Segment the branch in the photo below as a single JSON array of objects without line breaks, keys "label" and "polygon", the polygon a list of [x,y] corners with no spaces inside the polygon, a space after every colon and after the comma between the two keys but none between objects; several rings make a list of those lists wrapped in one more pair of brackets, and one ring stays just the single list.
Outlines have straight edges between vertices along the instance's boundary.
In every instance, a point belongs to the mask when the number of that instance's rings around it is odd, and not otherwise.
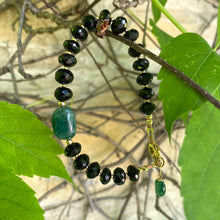
[{"label": "branch", "polygon": [[33,77],[29,74],[25,73],[25,72],[22,62],[22,58],[21,58],[23,51],[21,40],[22,34],[22,30],[25,17],[25,9],[27,2],[27,0],[24,0],[23,3],[23,4],[20,16],[20,23],[18,33],[17,43],[18,53],[19,70],[18,70],[24,78],[31,78]]},{"label": "branch", "polygon": [[154,61],[162,66],[169,71],[174,74],[179,78],[183,80],[184,82],[195,90],[211,103],[220,110],[220,102],[204,89],[191,79],[182,72],[175,67],[171,65],[155,54],[148,50],[142,47],[123,37],[118,35],[114,35],[111,31],[107,30],[106,32],[106,36],[113,38],[133,48],[144,55],[148,57]]}]

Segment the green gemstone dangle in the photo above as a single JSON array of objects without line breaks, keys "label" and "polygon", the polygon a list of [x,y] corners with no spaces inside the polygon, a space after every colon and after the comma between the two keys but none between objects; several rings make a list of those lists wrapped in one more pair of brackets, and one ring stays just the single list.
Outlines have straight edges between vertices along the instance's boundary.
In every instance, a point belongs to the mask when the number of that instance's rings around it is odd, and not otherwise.
[{"label": "green gemstone dangle", "polygon": [[161,197],[165,195],[166,191],[166,186],[163,180],[161,179],[163,178],[159,178],[155,180],[155,191],[157,196]]}]

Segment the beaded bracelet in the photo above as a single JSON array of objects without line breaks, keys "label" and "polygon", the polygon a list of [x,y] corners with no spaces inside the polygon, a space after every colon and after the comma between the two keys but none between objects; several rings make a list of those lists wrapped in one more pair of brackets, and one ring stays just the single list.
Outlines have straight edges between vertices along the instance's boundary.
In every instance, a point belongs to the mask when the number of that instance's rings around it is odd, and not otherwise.
[{"label": "beaded bracelet", "polygon": [[155,111],[156,107],[150,100],[154,94],[153,90],[147,85],[152,81],[153,77],[151,73],[144,72],[149,66],[149,61],[144,58],[140,58],[141,53],[130,47],[128,50],[129,55],[134,58],[138,58],[133,64],[133,69],[140,72],[136,80],[137,84],[144,86],[144,88],[140,90],[138,95],[146,101],[140,106],[139,110],[146,115],[147,123],[147,130],[149,142],[148,148],[153,161],[150,165],[138,168],[132,165],[129,165],[126,172],[120,167],[115,168],[112,175],[110,168],[106,167],[101,170],[98,162],[90,162],[89,156],[86,154],[80,154],[81,150],[81,146],[80,143],[74,142],[72,140],[76,133],[76,121],[74,112],[72,108],[66,106],[65,102],[71,98],[73,94],[72,91],[65,86],[74,80],[74,74],[67,68],[74,66],[77,62],[75,55],[80,52],[80,45],[77,40],[84,41],[88,38],[87,30],[94,33],[98,36],[103,38],[107,29],[111,25],[112,32],[117,35],[125,32],[124,37],[132,41],[136,41],[139,36],[138,30],[132,29],[126,31],[127,21],[125,17],[118,17],[113,20],[110,13],[107,9],[103,9],[97,18],[91,15],[84,16],[82,20],[83,25],[76,25],[71,28],[73,39],[64,41],[63,45],[67,52],[59,56],[58,60],[64,67],[56,71],[55,76],[55,80],[62,85],[56,89],[54,94],[59,103],[60,107],[55,110],[52,116],[52,125],[55,135],[60,139],[67,140],[67,145],[64,152],[65,156],[70,157],[74,157],[73,167],[77,170],[82,170],[86,169],[86,176],[91,179],[100,176],[100,181],[103,185],[109,183],[112,177],[114,183],[118,185],[123,185],[126,180],[126,175],[133,182],[138,182],[140,172],[146,171],[156,167],[160,169],[159,177],[155,182],[155,191],[158,196],[163,196],[166,191],[165,183],[163,181],[163,177],[161,173],[161,168],[164,164],[164,160],[160,155],[160,148],[155,142],[153,135],[153,126],[152,113]]}]

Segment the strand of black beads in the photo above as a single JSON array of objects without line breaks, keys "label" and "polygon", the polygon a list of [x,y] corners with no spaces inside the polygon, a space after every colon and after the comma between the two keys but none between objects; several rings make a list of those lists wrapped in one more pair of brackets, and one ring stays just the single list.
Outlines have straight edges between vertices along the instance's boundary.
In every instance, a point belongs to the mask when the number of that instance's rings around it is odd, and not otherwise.
[{"label": "strand of black beads", "polygon": [[[139,90],[139,94],[138,92],[139,97],[140,97],[145,100],[145,104],[144,102],[140,107],[139,110],[147,115],[147,119],[150,119],[150,129],[153,123],[152,118],[152,114],[156,108],[156,106],[152,103],[149,100],[153,97],[154,93],[152,89],[148,87],[148,84],[152,82],[153,78],[152,74],[145,72],[142,71],[146,70],[149,66],[149,62],[145,59],[141,59],[139,58],[141,54],[134,49],[130,47],[128,50],[128,53],[131,57],[138,58],[133,64],[133,68],[138,71],[141,71],[141,74],[139,74],[136,80],[137,84],[145,86],[144,87],[144,88]],[[160,169],[160,176],[159,178],[155,180],[155,191],[156,195],[160,197],[165,195],[166,191],[166,186],[163,180],[161,173],[161,167],[159,167]],[[129,166],[128,170],[128,174],[129,176],[129,172],[133,174],[133,176],[137,178],[138,176],[135,175],[135,168],[132,168],[132,166]],[[145,170],[142,168],[137,171],[143,170]],[[155,145],[154,138],[153,140],[153,141]],[[138,44],[141,46],[143,45]]]},{"label": "strand of black beads", "polygon": [[[55,135],[59,138],[67,140],[67,145],[64,151],[65,156],[70,157],[75,157],[73,165],[76,170],[82,170],[86,169],[86,174],[89,179],[96,178],[99,174],[101,183],[105,184],[109,183],[112,177],[114,183],[118,185],[124,185],[127,176],[129,177],[130,181],[135,182],[139,180],[139,169],[132,165],[127,166],[127,173],[120,167],[115,168],[112,175],[110,168],[105,167],[100,174],[100,166],[98,162],[90,162],[89,156],[86,154],[81,154],[81,145],[76,142],[72,142],[72,138],[75,134],[76,128],[75,115],[72,109],[64,104],[68,100],[73,97],[72,91],[65,86],[72,82],[74,78],[73,74],[68,68],[76,65],[77,61],[75,55],[80,52],[80,45],[77,40],[84,41],[87,39],[88,35],[86,29],[90,32],[96,32],[98,36],[103,36],[102,33],[111,23],[111,29],[114,34],[120,34],[125,32],[124,37],[132,41],[134,41],[138,39],[139,34],[137,30],[133,29],[126,31],[127,21],[124,17],[118,17],[114,20],[112,20],[110,12],[106,9],[101,11],[98,19],[91,15],[87,15],[83,17],[82,22],[83,25],[76,25],[71,28],[71,32],[73,36],[73,40],[65,40],[63,44],[64,48],[68,51],[58,57],[58,61],[63,64],[64,68],[57,70],[55,74],[56,81],[60,83],[62,87],[58,87],[55,91],[55,96],[59,101],[60,106],[54,113],[52,119],[52,123]],[[133,66],[137,71],[142,71],[148,68],[149,64],[148,60],[144,59],[138,59]],[[139,96],[148,101],[153,95],[153,91],[149,88],[145,88],[139,92]],[[141,85],[148,80],[148,84],[152,79],[148,73],[142,73],[137,80]],[[129,55],[133,57],[139,57],[140,53],[129,47]],[[101,31],[96,29],[101,28]],[[97,32],[101,34],[98,35]]]},{"label": "strand of black beads", "polygon": [[143,113],[147,115],[150,115],[155,111],[156,107],[154,104],[149,101],[149,99],[151,99],[153,97],[154,93],[152,89],[147,87],[148,83],[150,83],[152,80],[152,75],[148,73],[144,73],[144,72],[149,66],[149,61],[145,58],[138,58],[133,64],[133,69],[137,71],[140,71],[141,73],[136,80],[138,84],[144,84],[145,88],[140,90],[138,95],[146,101],[140,106],[139,110]]}]

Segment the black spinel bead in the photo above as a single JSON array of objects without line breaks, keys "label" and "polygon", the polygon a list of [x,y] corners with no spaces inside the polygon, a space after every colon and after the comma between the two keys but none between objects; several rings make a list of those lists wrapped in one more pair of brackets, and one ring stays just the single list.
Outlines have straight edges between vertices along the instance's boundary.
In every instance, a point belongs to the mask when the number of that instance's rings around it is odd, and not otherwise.
[{"label": "black spinel bead", "polygon": [[135,182],[139,180],[139,172],[140,172],[135,166],[131,165],[130,164],[127,168],[127,175],[128,175],[130,180]]},{"label": "black spinel bead", "polygon": [[142,71],[146,70],[149,66],[149,61],[147,59],[143,58],[143,59],[140,58],[134,62],[133,65],[134,70],[138,71]]},{"label": "black spinel bead", "polygon": [[73,143],[72,143],[68,145],[66,146],[68,147],[66,147],[64,152],[65,156],[70,157],[72,157],[78,155],[81,151],[81,147],[80,143],[75,142]]},{"label": "black spinel bead", "polygon": [[144,88],[140,90],[139,89],[139,94],[138,95],[142,98],[146,100],[148,100],[152,98],[154,94],[154,90],[153,92],[152,88],[144,87],[146,88]]},{"label": "black spinel bead", "polygon": [[[130,47],[129,46],[128,53],[129,55],[134,58],[138,57],[142,54],[141,53]],[[140,46],[145,47],[141,44],[137,44]]]},{"label": "black spinel bead", "polygon": [[115,184],[119,185],[123,185],[125,182],[126,178],[126,174],[122,168],[118,167],[114,170],[113,175],[113,180]]},{"label": "black spinel bead", "polygon": [[74,160],[73,165],[76,170],[82,170],[86,168],[88,166],[89,162],[89,156],[86,154],[82,154],[80,155]]},{"label": "black spinel bead", "polygon": [[73,93],[72,92],[69,88],[61,87],[59,87],[55,90],[54,95],[56,98],[58,100],[62,102],[69,100],[71,98],[72,98]]},{"label": "black spinel bead", "polygon": [[72,82],[74,78],[74,77],[71,71],[67,69],[60,69],[56,71],[55,74],[55,80],[59,83],[64,84],[68,84]]},{"label": "black spinel bead", "polygon": [[111,20],[111,13],[106,9],[104,9],[100,12],[99,19],[103,20],[107,20],[109,23],[110,26]]},{"label": "black spinel bead", "polygon": [[85,41],[87,39],[88,35],[87,31],[81,26],[77,25],[76,25],[71,28],[71,32],[74,38],[78,39],[82,41]]},{"label": "black spinel bead", "polygon": [[66,53],[62,54],[58,57],[59,64],[60,63],[67,67],[71,67],[75,65],[77,62],[77,61],[74,55]]},{"label": "black spinel bead", "polygon": [[147,102],[146,102],[142,104],[139,109],[142,113],[149,115],[150,115],[155,111],[156,107],[153,103]]},{"label": "black spinel bead", "polygon": [[118,17],[112,22],[111,29],[114,34],[118,34],[123,33],[126,29],[127,25],[127,21],[126,18],[122,17]]},{"label": "black spinel bead", "polygon": [[137,84],[142,85],[146,85],[152,82],[153,78],[153,75],[149,73],[143,73],[139,75],[136,80]]},{"label": "black spinel bead", "polygon": [[96,26],[97,22],[96,18],[92,15],[87,15],[83,17],[82,22],[85,27],[90,31],[92,32],[96,31]]},{"label": "black spinel bead", "polygon": [[86,173],[87,177],[91,179],[97,177],[99,175],[100,171],[100,164],[99,166],[98,162],[94,162],[90,164],[89,165],[86,171]]},{"label": "black spinel bead", "polygon": [[111,172],[109,168],[105,167],[100,175],[100,180],[102,184],[106,184],[110,182],[109,181],[111,180]]},{"label": "black spinel bead", "polygon": [[137,40],[139,36],[139,32],[135,29],[133,29],[126,31],[126,33],[124,35],[124,37],[132,41],[133,41]]},{"label": "black spinel bead", "polygon": [[64,48],[68,51],[72,53],[76,54],[80,52],[80,46],[78,42],[74,40],[65,40],[63,44]]}]

